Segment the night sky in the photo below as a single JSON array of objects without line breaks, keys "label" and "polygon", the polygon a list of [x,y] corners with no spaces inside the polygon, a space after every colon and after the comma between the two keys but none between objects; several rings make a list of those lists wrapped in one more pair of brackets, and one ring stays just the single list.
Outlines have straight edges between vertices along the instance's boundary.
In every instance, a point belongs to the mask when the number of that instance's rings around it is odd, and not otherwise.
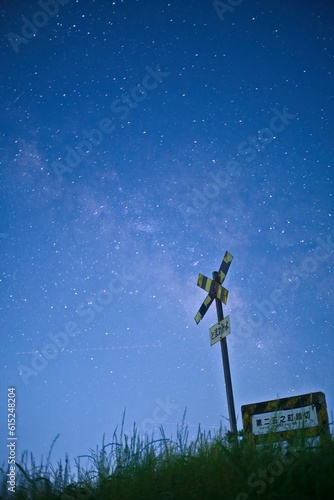
[{"label": "night sky", "polygon": [[218,268],[227,249],[234,257],[224,284],[230,293],[223,313],[230,316],[231,333],[227,338],[238,428],[242,428],[241,405],[318,391],[326,393],[329,417],[334,409],[333,271],[334,261],[333,207],[334,49],[333,30],[334,6],[331,1],[226,0],[226,9],[213,1],[157,0],[78,0],[0,1],[1,45],[1,114],[0,147],[1,203],[0,242],[1,344],[0,463],[7,459],[7,387],[17,388],[17,454],[30,450],[38,461],[47,455],[53,440],[60,433],[51,457],[56,461],[68,453],[72,459],[101,444],[104,432],[108,443],[126,408],[125,431],[130,432],[135,421],[142,434],[164,427],[167,436],[173,434],[185,411],[191,438],[199,424],[207,431],[229,423],[220,345],[210,346],[209,330],[217,321],[214,303],[198,326],[193,319],[207,294],[196,285],[199,272],[211,278]]}]

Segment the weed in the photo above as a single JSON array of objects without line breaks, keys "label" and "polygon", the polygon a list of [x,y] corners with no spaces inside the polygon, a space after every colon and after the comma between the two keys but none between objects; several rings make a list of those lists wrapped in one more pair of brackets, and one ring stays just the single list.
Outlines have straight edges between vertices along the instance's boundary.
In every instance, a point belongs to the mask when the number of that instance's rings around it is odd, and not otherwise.
[{"label": "weed", "polygon": [[[75,475],[71,471],[69,457],[65,455],[65,463],[59,461],[56,468],[52,466],[50,460],[51,453],[58,436],[53,441],[45,464],[37,465],[33,455],[25,452],[17,465],[16,492],[8,494],[6,483],[7,470],[2,466],[0,473],[1,499],[13,498],[21,500],[69,500],[73,499],[88,500],[117,498],[121,500],[224,499],[244,500],[254,498],[301,499],[332,499],[334,491],[334,435],[325,440],[307,440],[302,434],[290,442],[277,442],[269,435],[265,441],[257,445],[252,437],[241,432],[237,439],[230,436],[222,426],[214,432],[203,431],[199,425],[196,437],[190,441],[184,413],[181,425],[177,426],[176,439],[166,437],[163,427],[159,429],[160,437],[141,435],[135,423],[131,435],[124,433],[125,412],[120,429],[116,428],[109,443],[103,435],[101,446],[75,459]],[[87,463],[84,468],[81,461],[85,459]]]}]

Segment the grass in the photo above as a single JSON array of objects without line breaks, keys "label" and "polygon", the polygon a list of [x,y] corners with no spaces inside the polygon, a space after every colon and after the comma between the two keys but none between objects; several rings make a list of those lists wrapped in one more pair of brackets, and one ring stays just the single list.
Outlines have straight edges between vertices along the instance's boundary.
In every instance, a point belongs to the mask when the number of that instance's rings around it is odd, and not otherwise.
[{"label": "grass", "polygon": [[[16,493],[7,492],[7,468],[0,469],[0,486],[1,498],[44,500],[98,499],[133,500],[211,499],[244,500],[256,498],[260,499],[309,500],[334,498],[334,436],[317,442],[304,439],[302,434],[289,443],[274,442],[270,435],[262,445],[255,444],[251,436],[239,435],[238,442],[221,428],[213,433],[203,431],[199,428],[196,438],[190,442],[187,426],[183,423],[178,427],[175,441],[167,438],[161,426],[159,439],[140,436],[135,424],[131,436],[124,434],[124,415],[120,431],[116,428],[110,444],[103,437],[102,445],[75,460],[75,473],[72,473],[68,456],[54,468],[50,462],[52,449],[58,436],[54,440],[45,464],[36,464],[32,454],[24,453],[16,469]],[[87,465],[81,465],[84,459]]]}]

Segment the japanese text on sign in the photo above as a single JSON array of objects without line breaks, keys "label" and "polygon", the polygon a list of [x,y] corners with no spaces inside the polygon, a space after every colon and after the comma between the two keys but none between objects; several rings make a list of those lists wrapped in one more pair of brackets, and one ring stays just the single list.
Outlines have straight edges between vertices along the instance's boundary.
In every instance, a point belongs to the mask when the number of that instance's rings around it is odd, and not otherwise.
[{"label": "japanese text on sign", "polygon": [[227,336],[230,332],[230,327],[229,316],[228,316],[222,320],[218,323],[209,329],[210,338],[210,342],[212,346],[213,345],[220,340]]},{"label": "japanese text on sign", "polygon": [[280,432],[302,428],[314,427],[318,426],[318,419],[315,405],[310,405],[300,408],[296,408],[252,415],[252,430],[254,435],[265,434],[271,432]]}]

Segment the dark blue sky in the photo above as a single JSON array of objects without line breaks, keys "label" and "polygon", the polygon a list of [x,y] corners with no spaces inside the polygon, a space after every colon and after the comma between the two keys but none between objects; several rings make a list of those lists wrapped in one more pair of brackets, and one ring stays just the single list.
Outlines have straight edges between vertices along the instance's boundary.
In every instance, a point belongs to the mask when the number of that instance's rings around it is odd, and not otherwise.
[{"label": "dark blue sky", "polygon": [[219,345],[210,346],[208,329],[217,321],[213,306],[198,327],[193,318],[207,294],[196,286],[199,271],[210,278],[228,249],[234,258],[224,285],[230,292],[224,311],[231,319],[231,335],[227,338],[238,425],[242,429],[240,405],[321,390],[326,393],[329,413],[334,409],[333,319],[333,99],[334,77],[333,5],[329,0],[288,2],[244,1],[224,13],[216,11],[212,1],[114,1],[72,0],[32,2],[2,0],[0,12],[1,46],[1,123],[0,140],[1,210],[0,239],[1,261],[1,384],[0,425],[3,437],[0,458],[6,460],[6,387],[16,386],[18,450],[46,456],[54,437],[59,433],[53,459],[82,454],[101,443],[103,433],[110,438],[126,407],[126,430],[135,422],[143,433],[163,424],[167,434],[174,433],[186,407],[190,432],[196,432],[199,422],[207,431],[227,422],[228,413]]}]

